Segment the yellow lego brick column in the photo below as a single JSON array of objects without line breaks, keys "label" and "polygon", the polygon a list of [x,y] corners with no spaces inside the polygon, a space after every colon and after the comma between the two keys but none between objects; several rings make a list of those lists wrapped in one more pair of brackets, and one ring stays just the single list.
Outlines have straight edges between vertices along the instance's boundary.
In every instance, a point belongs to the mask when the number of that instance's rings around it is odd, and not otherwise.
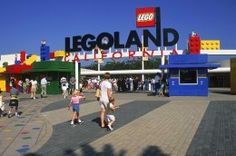
[{"label": "yellow lego brick column", "polygon": [[6,91],[6,82],[5,77],[0,75],[0,90],[2,91]]},{"label": "yellow lego brick column", "polygon": [[4,75],[1,75],[1,73],[5,72],[6,70],[6,68],[0,67],[0,86],[1,91],[6,91],[6,80]]},{"label": "yellow lego brick column", "polygon": [[201,40],[201,50],[219,50],[220,48],[220,40]]},{"label": "yellow lego brick column", "polygon": [[233,58],[233,60],[232,58],[230,62],[231,66],[230,64],[231,68],[230,78],[231,80],[231,92],[232,94],[236,94],[236,83],[235,79],[236,75],[236,58]]}]

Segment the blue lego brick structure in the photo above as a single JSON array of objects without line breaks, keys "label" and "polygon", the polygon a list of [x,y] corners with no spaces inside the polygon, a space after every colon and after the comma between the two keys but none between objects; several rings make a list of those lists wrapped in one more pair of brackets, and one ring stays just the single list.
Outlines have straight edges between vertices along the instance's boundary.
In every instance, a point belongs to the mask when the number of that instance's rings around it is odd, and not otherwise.
[{"label": "blue lego brick structure", "polygon": [[40,48],[40,57],[41,61],[45,61],[50,60],[50,54],[49,56],[50,51],[50,47],[44,44],[42,44]]},{"label": "blue lego brick structure", "polygon": [[169,64],[160,66],[161,69],[168,69],[168,72],[169,96],[208,96],[208,69],[213,69],[219,67],[219,65],[217,64],[212,64],[208,63],[208,55],[170,55],[169,58]]}]

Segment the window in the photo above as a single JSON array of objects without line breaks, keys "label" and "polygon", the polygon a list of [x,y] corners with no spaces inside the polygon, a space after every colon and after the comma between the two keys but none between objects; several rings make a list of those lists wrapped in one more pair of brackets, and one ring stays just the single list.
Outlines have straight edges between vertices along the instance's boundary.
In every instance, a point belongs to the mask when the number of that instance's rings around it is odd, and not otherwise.
[{"label": "window", "polygon": [[180,84],[197,84],[197,70],[195,69],[180,69]]}]

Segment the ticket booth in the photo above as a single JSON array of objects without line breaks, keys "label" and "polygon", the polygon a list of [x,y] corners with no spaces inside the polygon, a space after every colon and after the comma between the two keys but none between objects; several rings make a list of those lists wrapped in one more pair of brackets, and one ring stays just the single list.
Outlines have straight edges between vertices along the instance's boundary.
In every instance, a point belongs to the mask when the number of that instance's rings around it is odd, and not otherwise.
[{"label": "ticket booth", "polygon": [[169,64],[160,66],[161,69],[168,69],[168,76],[169,92],[169,96],[208,96],[208,69],[214,69],[220,66],[221,65],[216,64],[212,64],[208,63],[208,55],[170,55],[169,58]]}]

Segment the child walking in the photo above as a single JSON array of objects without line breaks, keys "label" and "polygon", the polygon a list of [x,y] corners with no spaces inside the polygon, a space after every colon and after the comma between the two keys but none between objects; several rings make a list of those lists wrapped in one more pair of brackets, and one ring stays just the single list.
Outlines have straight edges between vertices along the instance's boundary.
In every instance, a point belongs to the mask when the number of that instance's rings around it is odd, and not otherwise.
[{"label": "child walking", "polygon": [[112,126],[116,119],[113,113],[117,108],[118,108],[120,107],[115,105],[115,100],[113,97],[109,99],[109,103],[108,103],[106,108],[105,106],[105,109],[107,121],[108,124],[107,125],[110,131],[113,131],[113,126]]},{"label": "child walking", "polygon": [[72,119],[70,124],[73,126],[75,126],[75,121],[79,121],[77,122],[81,124],[82,122],[84,122],[79,119],[80,103],[80,99],[85,99],[85,96],[81,95],[79,89],[78,91],[77,89],[73,91],[70,103],[68,106],[68,108],[69,110],[71,106],[72,108],[73,113],[72,115]]}]

